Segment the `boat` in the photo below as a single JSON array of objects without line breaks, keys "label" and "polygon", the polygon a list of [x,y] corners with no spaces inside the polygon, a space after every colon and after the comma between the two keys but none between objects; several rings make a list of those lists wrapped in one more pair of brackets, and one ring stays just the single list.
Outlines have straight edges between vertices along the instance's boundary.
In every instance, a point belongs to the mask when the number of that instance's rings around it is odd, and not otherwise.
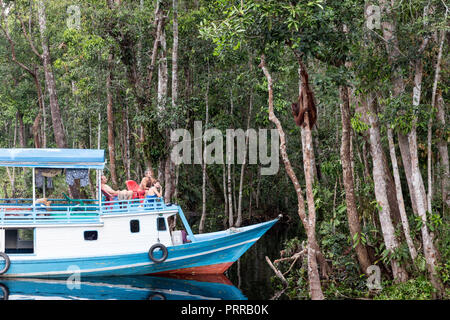
[{"label": "boat", "polygon": [[[137,196],[130,200],[105,200],[101,190],[101,177],[106,163],[104,150],[96,149],[14,149],[0,149],[0,166],[30,168],[32,172],[32,199],[0,199],[0,278],[58,278],[74,276],[87,277],[181,274],[222,274],[278,221],[280,217],[262,223],[210,233],[194,234],[181,207],[177,204],[165,203],[163,198],[144,198]],[[60,199],[49,199],[45,198],[45,181],[42,187],[42,192],[36,187],[36,183],[45,172],[67,174],[74,171],[96,170],[96,199],[71,199],[66,195]],[[176,216],[180,230],[175,230],[172,222]],[[44,199],[52,202],[44,205],[41,200],[41,192]]]},{"label": "boat", "polygon": [[225,275],[216,275],[206,278],[202,275],[191,277],[172,278],[159,276],[136,276],[114,277],[90,277],[82,280],[76,284],[68,285],[66,280],[56,279],[22,278],[15,279],[11,278],[0,280],[0,300],[201,300],[205,301],[228,300],[247,300],[243,293],[228,280]]}]

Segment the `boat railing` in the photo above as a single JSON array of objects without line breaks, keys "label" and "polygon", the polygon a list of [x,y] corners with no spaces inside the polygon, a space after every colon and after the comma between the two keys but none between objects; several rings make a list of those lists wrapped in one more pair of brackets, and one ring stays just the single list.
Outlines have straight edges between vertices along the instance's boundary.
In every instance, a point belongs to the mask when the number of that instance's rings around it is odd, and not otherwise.
[{"label": "boat railing", "polygon": [[171,206],[167,206],[164,202],[163,198],[122,200],[106,201],[102,201],[101,206],[98,205],[98,200],[82,199],[76,204],[67,204],[65,199],[47,199],[53,203],[49,206],[38,203],[33,206],[32,199],[23,198],[21,199],[0,199],[0,225],[17,224],[39,224],[60,223],[64,224],[83,223],[99,223],[101,215],[109,215],[133,213],[137,212],[156,211],[171,209]]},{"label": "boat railing", "polygon": [[80,223],[97,223],[100,221],[98,211],[98,204],[87,204],[82,207],[70,205],[62,205],[60,204],[47,207],[39,204],[34,205],[32,204],[8,204],[0,204],[0,225],[14,225],[18,224],[25,225],[33,225],[55,223],[69,224]]},{"label": "boat railing", "polygon": [[163,197],[159,198],[146,198],[142,199],[120,200],[106,201],[102,201],[102,214],[117,214],[130,212],[141,211],[156,211],[165,210],[169,208],[165,203]]}]

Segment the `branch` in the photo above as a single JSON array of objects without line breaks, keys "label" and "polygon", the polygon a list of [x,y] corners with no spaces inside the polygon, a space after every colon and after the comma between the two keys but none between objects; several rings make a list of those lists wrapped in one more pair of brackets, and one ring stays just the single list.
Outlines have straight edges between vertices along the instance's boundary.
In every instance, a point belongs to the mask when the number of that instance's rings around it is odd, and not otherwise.
[{"label": "branch", "polygon": [[148,90],[147,94],[149,101],[150,99],[150,94],[152,82],[153,75],[156,62],[156,57],[159,45],[160,39],[161,29],[162,31],[164,20],[162,16],[161,18],[161,10],[158,6],[158,8],[155,14],[156,32],[154,41],[153,45],[153,49],[151,58],[151,62],[149,66],[148,65],[147,86]]},{"label": "branch", "polygon": [[283,283],[286,287],[288,286],[288,282],[283,275],[272,263],[270,259],[266,256],[265,257],[266,261],[270,267],[275,273],[275,274]]},{"label": "branch", "polygon": [[0,28],[3,32],[6,38],[10,44],[11,56],[12,61],[18,65],[27,72],[34,77],[36,76],[36,73],[28,67],[21,62],[17,60],[15,52],[15,44],[10,35],[8,29],[7,19],[4,8],[4,4],[2,0],[0,0],[1,14],[2,18],[4,21],[6,26],[4,27],[2,23],[0,23]]},{"label": "branch", "polygon": [[17,14],[17,17],[19,20],[20,21],[24,36],[25,36],[28,41],[33,52],[41,61],[43,58],[41,54],[40,54],[34,45],[34,44],[31,38],[27,32],[23,21],[20,16],[20,14]]},{"label": "branch", "polygon": [[261,60],[259,66],[262,70],[267,79],[268,83],[268,90],[269,98],[268,96],[269,112],[269,120],[273,122],[278,130],[280,141],[280,149],[281,157],[285,166],[285,169],[293,184],[297,195],[298,207],[298,213],[306,231],[310,230],[309,229],[309,223],[307,215],[306,217],[305,205],[301,187],[297,177],[293,169],[287,154],[286,149],[286,143],[285,134],[283,130],[282,126],[279,120],[274,113],[273,100],[273,93],[272,78],[265,64],[265,58],[264,53],[260,58]]},{"label": "branch", "polygon": [[303,256],[307,253],[307,249],[303,249],[302,251],[296,253],[290,257],[278,259],[274,261],[274,263],[278,263],[284,261],[290,260],[294,260],[291,264],[289,268],[283,275],[285,275],[289,273],[290,272],[297,261],[297,260]]},{"label": "branch", "polygon": [[[422,43],[418,51],[419,54],[422,54],[426,47],[429,41],[430,37],[425,35],[422,41]],[[432,8],[430,8],[430,4],[428,1],[428,3],[424,9],[424,13],[423,17],[424,21],[424,28],[426,27],[427,23],[426,24],[426,19],[431,12],[432,10]]]}]

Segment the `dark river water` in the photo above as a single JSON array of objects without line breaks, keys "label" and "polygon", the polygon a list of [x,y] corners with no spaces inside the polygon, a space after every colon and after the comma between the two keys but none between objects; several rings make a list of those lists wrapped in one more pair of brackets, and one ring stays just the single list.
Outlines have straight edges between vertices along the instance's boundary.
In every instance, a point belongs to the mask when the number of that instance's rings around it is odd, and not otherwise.
[{"label": "dark river water", "polygon": [[0,300],[86,300],[207,300],[262,300],[269,299],[273,296],[275,291],[271,284],[271,277],[275,276],[265,260],[265,256],[269,257],[272,261],[279,257],[279,252],[287,234],[285,225],[277,223],[236,262],[230,268],[224,275],[204,276],[192,276],[172,278],[148,276],[89,278],[81,277],[80,282],[72,282],[65,279],[58,280],[42,279],[0,279]]}]

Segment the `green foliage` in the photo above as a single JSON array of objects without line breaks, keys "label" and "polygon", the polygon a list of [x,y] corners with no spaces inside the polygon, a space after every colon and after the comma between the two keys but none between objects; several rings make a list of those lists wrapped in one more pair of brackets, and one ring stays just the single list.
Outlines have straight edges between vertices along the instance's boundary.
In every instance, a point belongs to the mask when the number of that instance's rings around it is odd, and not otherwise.
[{"label": "green foliage", "polygon": [[[250,128],[273,129],[274,125],[268,118],[268,94],[267,81],[258,66],[263,52],[274,81],[274,111],[284,128],[288,156],[303,189],[305,181],[300,130],[294,123],[290,107],[299,95],[298,63],[294,52],[302,55],[307,68],[318,111],[318,122],[313,131],[314,151],[318,175],[313,191],[316,210],[317,242],[333,269],[328,279],[321,279],[325,297],[333,299],[367,297],[367,288],[354,249],[359,243],[374,251],[374,263],[388,269],[392,258],[401,262],[413,279],[397,286],[385,281],[379,299],[431,298],[430,284],[426,281],[427,265],[422,253],[412,262],[400,228],[395,231],[401,245],[393,253],[385,248],[378,212],[381,208],[375,197],[367,135],[369,127],[361,110],[362,101],[370,95],[377,98],[376,115],[379,119],[383,143],[387,125],[397,133],[407,134],[416,122],[419,151],[419,165],[425,178],[427,126],[429,120],[433,120],[432,151],[434,170],[438,167],[436,142],[450,138],[448,127],[443,129],[435,120],[437,111],[430,106],[438,44],[432,36],[422,54],[416,53],[424,35],[432,35],[448,29],[448,22],[444,17],[445,9],[441,1],[433,0],[428,4],[436,10],[425,19],[421,18],[426,2],[417,0],[399,2],[393,9],[398,35],[398,61],[391,63],[380,30],[367,30],[364,5],[360,1],[348,0],[312,1],[276,0],[247,0],[179,1],[178,102],[172,106],[170,84],[172,67],[173,13],[171,0],[159,1],[165,16],[165,29],[169,75],[167,101],[162,105],[157,103],[158,66],[162,62],[159,49],[152,83],[147,83],[156,31],[155,1],[120,1],[120,7],[109,8],[107,0],[75,1],[46,1],[47,29],[53,70],[57,85],[57,94],[69,147],[108,149],[106,114],[106,78],[112,76],[113,113],[117,171],[121,188],[126,179],[124,145],[129,138],[132,179],[139,181],[149,159],[155,168],[169,153],[168,142],[170,128],[186,128],[192,132],[194,120],[205,122],[208,101],[208,129],[247,128],[249,106],[251,100]],[[11,59],[10,43],[0,31],[0,147],[18,147],[22,136],[25,147],[33,147],[32,126],[39,112],[35,84],[31,76]],[[247,164],[244,171],[242,206],[245,224],[269,219],[281,213],[289,218],[297,233],[283,244],[285,257],[298,253],[307,236],[298,217],[297,194],[281,163],[279,172],[272,176],[260,176],[259,165]],[[31,50],[29,39],[42,53],[35,1],[5,1],[9,7],[7,23],[14,43],[17,60],[32,68],[37,68],[46,106],[45,127],[41,118],[40,129],[47,139],[47,147],[55,147],[51,124],[52,120],[41,61]],[[339,88],[343,84],[352,89],[351,114],[353,157],[353,176],[357,209],[362,226],[362,233],[351,238],[349,231],[340,152],[341,126]],[[437,271],[444,285],[449,286],[450,243],[448,214],[444,212],[441,193],[435,192],[432,203],[432,212],[427,214],[427,228],[434,234],[436,246],[441,256]],[[207,165],[206,232],[222,229],[226,221],[223,188],[224,166]],[[178,169],[178,195],[176,200],[186,212],[200,213],[202,205],[202,166],[182,164]],[[309,299],[307,263],[299,258],[293,266],[290,260],[278,264],[290,284],[285,294],[292,299]],[[417,248],[421,248],[422,219],[413,215],[404,170],[399,162],[412,238]],[[420,105],[412,106],[413,62],[422,58],[424,70]],[[31,172],[15,170],[15,196],[30,197]],[[81,28],[68,28],[66,22],[68,5],[79,5],[81,10]],[[448,102],[448,67],[443,61],[438,90]],[[233,197],[237,200],[241,165],[233,165],[231,174]],[[4,186],[2,194],[12,195],[11,176],[2,168],[0,179]],[[397,94],[393,75],[402,75],[406,85],[403,94]],[[65,191],[63,182],[56,179],[55,198]],[[23,32],[18,16],[24,18],[28,39]],[[434,183],[438,185],[443,174],[436,169]],[[139,143],[141,124],[145,130],[144,143]],[[276,277],[272,282],[278,289],[283,286]],[[193,229],[198,227],[199,220],[193,215]],[[383,269],[383,280],[391,272]]]},{"label": "green foliage", "polygon": [[351,125],[353,130],[358,133],[362,133],[366,132],[369,128],[369,125],[363,121],[361,119],[362,115],[359,113],[355,113],[355,114],[351,119]]},{"label": "green foliage", "polygon": [[395,284],[391,284],[388,282],[383,282],[382,286],[383,286],[381,293],[374,297],[374,300],[431,300],[434,291],[433,287],[429,281],[424,277],[422,276],[415,279],[411,279],[403,283]]}]

